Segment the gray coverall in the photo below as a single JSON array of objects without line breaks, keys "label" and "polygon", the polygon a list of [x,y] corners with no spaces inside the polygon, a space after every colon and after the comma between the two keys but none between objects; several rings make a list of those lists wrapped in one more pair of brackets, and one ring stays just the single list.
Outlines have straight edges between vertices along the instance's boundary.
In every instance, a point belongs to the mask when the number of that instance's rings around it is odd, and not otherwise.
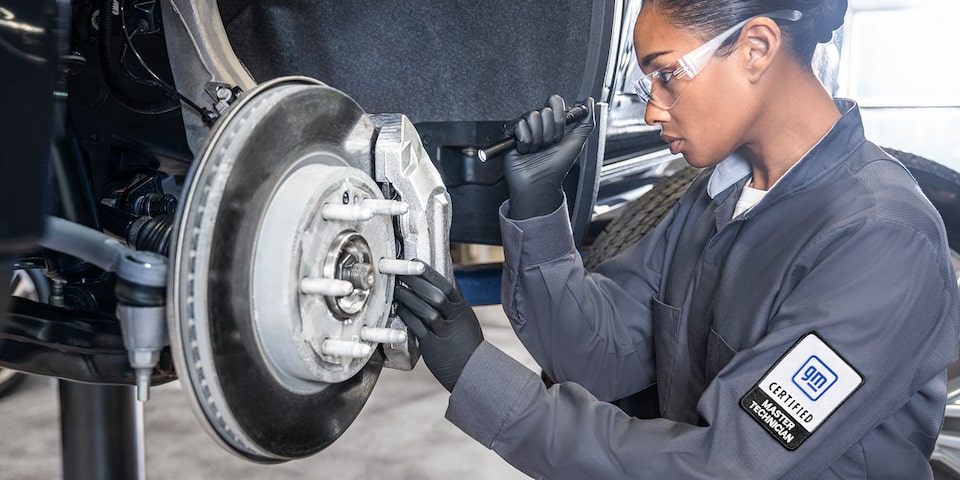
[{"label": "gray coverall", "polygon": [[[532,477],[558,479],[673,478],[930,478],[928,461],[943,420],[947,366],[958,356],[960,301],[942,221],[906,168],[864,138],[858,107],[849,100],[836,101],[844,117],[752,210],[730,218],[751,168],[736,156],[701,174],[662,223],[633,247],[588,273],[573,243],[565,205],[548,215],[515,222],[500,213],[505,251],[503,306],[522,342],[557,384],[547,389],[537,375],[489,344],[483,342],[469,360],[450,398],[447,419]],[[607,402],[633,394],[656,383],[662,419],[634,419]]]}]

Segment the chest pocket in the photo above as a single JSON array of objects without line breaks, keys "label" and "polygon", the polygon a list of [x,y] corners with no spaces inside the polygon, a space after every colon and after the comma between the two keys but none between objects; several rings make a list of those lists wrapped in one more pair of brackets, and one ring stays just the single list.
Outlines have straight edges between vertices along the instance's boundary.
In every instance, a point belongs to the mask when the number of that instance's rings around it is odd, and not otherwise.
[{"label": "chest pocket", "polygon": [[665,413],[665,408],[669,403],[672,381],[680,346],[679,338],[681,309],[664,303],[655,296],[652,300],[652,315],[655,356],[657,372],[658,392],[659,401],[661,408],[661,413]]},{"label": "chest pocket", "polygon": [[715,330],[711,329],[707,341],[706,354],[705,377],[708,384],[729,362],[737,352],[731,347],[727,343]]}]

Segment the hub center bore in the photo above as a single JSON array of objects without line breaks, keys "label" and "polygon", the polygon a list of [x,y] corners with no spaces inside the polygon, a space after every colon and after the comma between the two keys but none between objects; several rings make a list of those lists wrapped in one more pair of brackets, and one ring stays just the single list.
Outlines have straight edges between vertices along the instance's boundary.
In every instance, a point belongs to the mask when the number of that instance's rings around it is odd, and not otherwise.
[{"label": "hub center bore", "polygon": [[376,273],[373,267],[373,258],[370,247],[364,237],[355,231],[345,231],[339,235],[330,249],[324,271],[326,277],[350,282],[353,286],[353,290],[350,294],[343,296],[328,296],[324,298],[331,312],[337,319],[344,320],[350,319],[362,311],[376,282]]}]

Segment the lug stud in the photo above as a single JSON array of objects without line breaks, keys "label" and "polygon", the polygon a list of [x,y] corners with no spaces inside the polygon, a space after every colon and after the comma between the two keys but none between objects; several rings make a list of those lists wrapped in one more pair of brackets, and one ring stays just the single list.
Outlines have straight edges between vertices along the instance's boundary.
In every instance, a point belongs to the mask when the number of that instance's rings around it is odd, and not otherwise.
[{"label": "lug stud", "polygon": [[392,200],[366,199],[361,204],[362,207],[369,208],[375,215],[386,215],[395,216],[404,214],[409,211],[409,206],[406,202]]},{"label": "lug stud", "polygon": [[378,264],[378,268],[381,273],[397,275],[421,275],[425,271],[425,267],[423,263],[417,261],[413,261],[394,259],[388,259],[384,258],[379,260]]},{"label": "lug stud", "polygon": [[372,347],[366,344],[341,340],[327,339],[321,345],[321,353],[331,357],[354,358],[364,358],[368,356],[372,353]]},{"label": "lug stud", "polygon": [[335,297],[340,297],[349,295],[354,291],[354,286],[351,282],[344,280],[321,278],[316,278],[309,277],[301,279],[300,285],[300,292],[304,294],[319,295]]},{"label": "lug stud", "polygon": [[351,205],[333,204],[327,203],[321,209],[321,217],[325,220],[329,221],[333,220],[346,221],[364,221],[369,220],[374,217],[374,212],[369,207],[362,205]]},{"label": "lug stud", "polygon": [[360,336],[362,340],[375,343],[392,344],[401,344],[407,342],[407,335],[406,331],[389,328],[363,327],[360,332]]}]

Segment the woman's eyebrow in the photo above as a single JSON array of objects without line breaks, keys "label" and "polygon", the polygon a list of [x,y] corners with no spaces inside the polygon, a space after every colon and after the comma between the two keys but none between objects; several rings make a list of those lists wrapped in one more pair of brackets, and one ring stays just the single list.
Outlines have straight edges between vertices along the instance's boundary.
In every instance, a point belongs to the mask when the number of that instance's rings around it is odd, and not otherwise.
[{"label": "woman's eyebrow", "polygon": [[661,51],[657,52],[651,53],[642,58],[639,65],[642,69],[646,69],[656,58],[673,52],[671,51]]}]

